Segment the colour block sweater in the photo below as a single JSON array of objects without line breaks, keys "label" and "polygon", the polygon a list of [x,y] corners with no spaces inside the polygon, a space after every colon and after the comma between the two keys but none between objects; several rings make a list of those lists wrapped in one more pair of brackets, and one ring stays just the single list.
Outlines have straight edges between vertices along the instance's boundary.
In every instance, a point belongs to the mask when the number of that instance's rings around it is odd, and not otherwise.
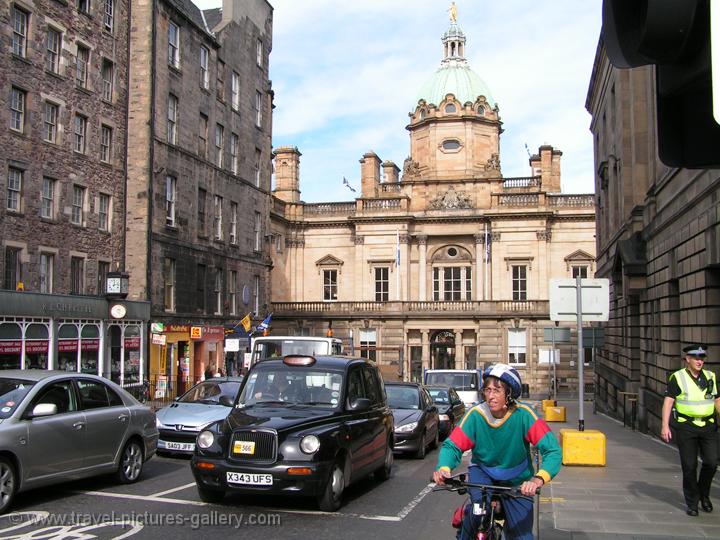
[{"label": "colour block sweater", "polygon": [[[562,456],[562,452],[556,438],[545,421],[537,416],[533,409],[527,405],[521,403],[507,412],[503,418],[497,419],[493,417],[486,403],[483,402],[471,409],[442,445],[439,456],[437,469],[445,469],[450,471],[460,464],[463,452],[472,450],[471,463],[480,466],[494,481],[507,485],[517,486],[535,475],[541,477],[546,484],[559,472]],[[535,472],[529,450],[531,444],[538,448],[541,458],[541,469]]]}]

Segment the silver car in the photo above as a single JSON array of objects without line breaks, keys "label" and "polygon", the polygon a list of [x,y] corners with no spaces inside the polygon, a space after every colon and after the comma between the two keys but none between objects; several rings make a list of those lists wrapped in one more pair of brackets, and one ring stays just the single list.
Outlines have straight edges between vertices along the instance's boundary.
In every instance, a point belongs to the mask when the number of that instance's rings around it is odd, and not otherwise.
[{"label": "silver car", "polygon": [[178,398],[171,404],[157,411],[157,425],[159,432],[158,452],[165,454],[179,454],[192,455],[195,449],[195,441],[198,434],[204,427],[228,416],[239,390],[243,377],[214,377],[199,383]]},{"label": "silver car", "polygon": [[51,484],[106,473],[114,473],[119,483],[131,483],[138,480],[145,462],[155,454],[158,437],[154,413],[113,382],[97,376],[61,371],[33,370],[0,370],[0,514],[11,506],[16,493]]}]

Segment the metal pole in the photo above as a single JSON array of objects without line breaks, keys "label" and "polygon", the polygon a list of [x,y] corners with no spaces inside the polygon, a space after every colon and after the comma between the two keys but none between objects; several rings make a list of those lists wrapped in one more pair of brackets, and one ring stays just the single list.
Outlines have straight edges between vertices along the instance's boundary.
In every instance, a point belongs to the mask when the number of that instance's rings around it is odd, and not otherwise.
[{"label": "metal pole", "polygon": [[583,361],[582,318],[582,288],[580,274],[576,278],[577,317],[578,352],[578,393],[579,405],[578,428],[580,432],[584,431],[584,414],[583,410],[584,400],[584,382]]},{"label": "metal pole", "polygon": [[555,383],[554,379],[555,369],[555,332],[556,328],[551,328],[552,332],[552,346],[551,355],[552,371],[552,375],[550,374],[550,370],[549,368],[550,385],[551,383],[550,394],[550,399],[556,400],[555,391]]}]

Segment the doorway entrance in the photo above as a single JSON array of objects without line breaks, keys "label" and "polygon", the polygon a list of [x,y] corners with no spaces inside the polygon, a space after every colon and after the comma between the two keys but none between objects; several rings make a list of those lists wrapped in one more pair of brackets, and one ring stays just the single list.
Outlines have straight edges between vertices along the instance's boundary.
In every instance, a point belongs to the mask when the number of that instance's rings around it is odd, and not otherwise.
[{"label": "doorway entrance", "polygon": [[431,349],[431,366],[435,369],[455,369],[455,337],[453,332],[446,330],[440,330],[435,333],[431,339],[430,347]]}]

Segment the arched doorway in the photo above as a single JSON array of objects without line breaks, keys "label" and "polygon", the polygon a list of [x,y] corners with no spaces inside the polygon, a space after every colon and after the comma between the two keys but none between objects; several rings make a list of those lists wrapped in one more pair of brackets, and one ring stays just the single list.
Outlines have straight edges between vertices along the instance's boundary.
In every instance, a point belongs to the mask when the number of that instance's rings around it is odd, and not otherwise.
[{"label": "arched doorway", "polygon": [[453,332],[446,330],[439,330],[431,337],[431,364],[434,369],[455,369],[455,336]]}]

